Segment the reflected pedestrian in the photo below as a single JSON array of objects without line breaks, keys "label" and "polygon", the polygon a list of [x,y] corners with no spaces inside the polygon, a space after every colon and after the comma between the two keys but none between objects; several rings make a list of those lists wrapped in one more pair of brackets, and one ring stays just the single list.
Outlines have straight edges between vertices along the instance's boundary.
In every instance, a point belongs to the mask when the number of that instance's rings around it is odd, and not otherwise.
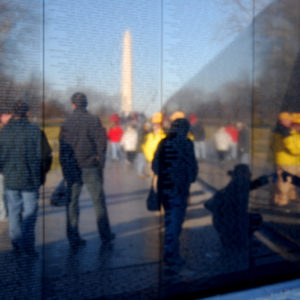
[{"label": "reflected pedestrian", "polygon": [[190,128],[189,123],[186,119],[176,119],[171,125],[168,135],[159,144],[152,163],[152,170],[158,177],[157,188],[158,196],[163,206],[165,213],[165,233],[163,259],[167,266],[175,271],[179,271],[184,264],[184,260],[180,255],[179,235],[180,235],[185,216],[186,211],[190,185],[196,180],[198,169],[197,163],[194,152],[194,147],[193,143],[187,136]]},{"label": "reflected pedestrian", "polygon": [[148,166],[149,170],[151,170],[151,164],[154,157],[154,155],[158,145],[163,138],[167,136],[166,135],[162,127],[163,116],[161,112],[156,112],[152,117],[151,122],[152,120],[152,130],[145,136],[145,140],[143,145],[142,146],[142,150],[146,159]]},{"label": "reflected pedestrian", "polygon": [[113,160],[117,161],[121,159],[121,149],[120,142],[123,135],[123,130],[121,126],[118,124],[121,123],[117,120],[114,120],[112,126],[109,130],[108,133],[108,137],[110,144],[110,158]]},{"label": "reflected pedestrian", "polygon": [[254,223],[261,219],[259,215],[255,214],[249,214],[248,210],[249,196],[250,191],[269,183],[268,176],[262,176],[251,182],[251,173],[247,164],[237,164],[233,171],[229,171],[228,173],[232,178],[228,185],[216,193],[211,200],[207,201],[205,207],[212,211],[213,215],[213,224],[219,235],[221,241],[224,248],[235,253],[249,250],[250,237],[254,230],[257,229],[258,224]]},{"label": "reflected pedestrian", "polygon": [[151,123],[147,121],[140,125],[138,129],[138,137],[137,148],[136,165],[137,173],[140,178],[144,178],[150,175],[146,172],[150,170],[146,170],[146,159],[142,149],[142,147],[145,141],[145,139],[148,133],[151,132]]},{"label": "reflected pedestrian", "polygon": [[65,181],[66,179],[69,200],[67,206],[67,236],[71,247],[75,249],[86,244],[86,241],[80,237],[78,226],[79,226],[79,198],[83,184],[85,184],[93,202],[99,234],[103,243],[106,244],[114,239],[114,235],[111,231],[109,221],[105,200],[103,185],[103,172],[105,161],[105,155],[107,142],[106,131],[97,117],[90,114],[86,109],[88,104],[87,98],[85,94],[78,92],[71,97],[73,112],[65,121],[62,125],[59,138],[60,140],[60,161]]},{"label": "reflected pedestrian", "polygon": [[44,184],[46,173],[50,168],[52,159],[50,146],[45,135],[38,126],[28,121],[29,107],[26,103],[19,101],[14,105],[12,117],[0,133],[0,159],[1,169],[4,176],[5,194],[8,210],[9,235],[15,252],[20,254],[24,253],[32,257],[39,256],[35,249],[35,228],[37,217],[38,208],[39,190],[41,184]]},{"label": "reflected pedestrian", "polygon": [[274,153],[274,162],[276,170],[279,176],[274,188],[274,197],[272,201],[275,205],[282,206],[287,206],[291,200],[297,200],[299,196],[297,194],[296,188],[289,181],[284,181],[280,175],[284,170],[295,175],[300,175],[299,171],[300,169],[300,129],[300,114],[294,114],[287,112],[281,112],[278,116],[278,121],[274,130],[272,140],[272,149]]},{"label": "reflected pedestrian", "polygon": [[216,132],[214,135],[214,139],[219,162],[223,162],[226,158],[232,144],[232,140],[231,139],[226,131],[224,126],[221,126]]},{"label": "reflected pedestrian", "polygon": [[[7,204],[5,200],[4,189],[4,179],[2,174],[0,174],[0,221],[6,221],[7,219]],[[0,121],[1,131],[5,125],[7,125],[10,120],[12,116],[12,112],[7,109],[0,111]]]},{"label": "reflected pedestrian", "polygon": [[126,155],[126,161],[130,164],[132,164],[134,161],[136,155],[138,139],[138,134],[137,130],[133,124],[128,124],[127,128],[125,130],[121,140],[120,144],[124,151]]}]

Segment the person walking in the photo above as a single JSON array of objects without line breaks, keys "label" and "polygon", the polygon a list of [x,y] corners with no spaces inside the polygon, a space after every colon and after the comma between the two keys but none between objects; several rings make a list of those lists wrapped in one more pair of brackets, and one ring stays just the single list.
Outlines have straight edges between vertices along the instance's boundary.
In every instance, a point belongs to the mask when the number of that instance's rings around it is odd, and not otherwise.
[{"label": "person walking", "polygon": [[5,198],[7,202],[8,214],[9,234],[12,244],[14,252],[18,254],[25,254],[31,257],[37,257],[38,253],[35,249],[35,228],[37,217],[38,207],[39,191],[40,185],[44,184],[46,175],[50,168],[52,160],[51,149],[44,133],[39,127],[28,120],[29,106],[22,101],[18,101],[13,107],[13,114],[11,119],[0,132],[0,161],[1,171],[4,177],[5,194]]},{"label": "person walking", "polygon": [[215,132],[214,137],[214,139],[219,162],[223,162],[226,158],[232,144],[232,141],[230,137],[226,131],[224,126],[222,126]]},{"label": "person walking", "polygon": [[105,196],[103,186],[103,173],[107,143],[106,130],[102,125],[98,117],[91,115],[87,110],[88,101],[86,95],[80,92],[76,92],[71,98],[73,112],[64,122],[61,127],[59,138],[60,144],[59,157],[62,168],[63,175],[67,184],[67,192],[69,200],[66,208],[67,218],[67,235],[71,248],[76,249],[86,244],[86,241],[80,237],[78,226],[79,226],[79,197],[83,184],[85,184],[93,202],[99,234],[103,244],[111,242],[116,237],[111,231],[105,200]]},{"label": "person walking", "polygon": [[136,156],[138,139],[138,134],[137,130],[133,124],[128,124],[127,128],[125,129],[124,133],[120,142],[120,144],[124,151],[126,155],[126,160],[129,164],[133,164],[134,160]]},{"label": "person walking", "polygon": [[187,137],[189,130],[189,121],[183,118],[179,118],[172,122],[168,135],[159,144],[154,156],[152,167],[153,172],[158,176],[157,187],[158,196],[164,208],[165,212],[164,218],[165,224],[165,232],[163,258],[166,265],[169,269],[176,272],[180,270],[184,264],[184,260],[180,255],[180,251],[179,238],[184,220],[187,206],[190,184],[196,180],[198,169],[197,161],[195,155],[193,142]]},{"label": "person walking", "polygon": [[110,157],[113,161],[117,161],[121,159],[121,147],[120,142],[122,138],[123,134],[123,130],[121,126],[119,125],[119,121],[115,120],[113,123],[112,127],[108,130],[108,134],[107,135],[109,140],[110,152]]}]

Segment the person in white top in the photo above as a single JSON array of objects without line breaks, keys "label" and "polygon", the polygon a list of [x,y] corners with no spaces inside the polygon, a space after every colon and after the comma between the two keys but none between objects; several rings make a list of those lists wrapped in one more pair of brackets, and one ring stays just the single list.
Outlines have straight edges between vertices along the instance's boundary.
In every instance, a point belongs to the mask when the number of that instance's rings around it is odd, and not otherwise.
[{"label": "person in white top", "polygon": [[132,163],[133,163],[134,160],[136,155],[137,150],[138,138],[138,133],[136,128],[131,124],[129,124],[126,129],[122,137],[120,144],[126,154],[127,162]]},{"label": "person in white top", "polygon": [[231,138],[230,137],[226,131],[224,126],[221,126],[216,132],[214,136],[214,139],[217,152],[219,160],[222,161],[225,159],[228,152],[231,146],[232,142]]}]

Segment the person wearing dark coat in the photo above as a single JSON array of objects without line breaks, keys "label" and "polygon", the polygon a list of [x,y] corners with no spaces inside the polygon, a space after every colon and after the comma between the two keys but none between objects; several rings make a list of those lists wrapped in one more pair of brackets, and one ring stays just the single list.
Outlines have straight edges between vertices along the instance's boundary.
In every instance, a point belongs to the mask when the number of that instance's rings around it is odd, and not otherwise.
[{"label": "person wearing dark coat", "polygon": [[205,203],[206,208],[212,211],[213,215],[213,223],[214,227],[218,233],[223,246],[228,249],[233,253],[235,253],[248,250],[251,236],[254,230],[256,230],[261,220],[261,215],[250,213],[248,211],[249,195],[250,191],[263,186],[269,183],[268,176],[263,176],[251,181],[251,173],[247,164],[237,164],[233,171],[229,171],[229,175],[233,177],[227,186],[217,192],[213,197],[213,198]]},{"label": "person wearing dark coat", "polygon": [[83,184],[85,184],[93,202],[99,234],[103,243],[108,243],[114,239],[114,235],[111,231],[109,221],[105,200],[103,185],[103,173],[107,141],[106,132],[98,117],[91,115],[86,108],[88,104],[86,95],[82,93],[75,93],[71,98],[73,113],[69,115],[62,125],[59,138],[60,144],[59,156],[64,178],[66,182],[69,200],[67,206],[67,235],[71,248],[76,249],[80,246],[84,246],[86,241],[81,238],[78,230],[79,220],[79,197]]},{"label": "person wearing dark coat", "polygon": [[189,122],[185,119],[176,119],[171,125],[168,135],[159,144],[152,163],[152,169],[158,177],[157,184],[157,191],[159,199],[163,206],[165,213],[164,217],[165,223],[165,233],[163,258],[166,264],[175,268],[180,267],[184,264],[184,260],[180,255],[179,235],[180,235],[185,216],[189,194],[189,190],[191,183],[195,181],[197,176],[198,170],[197,162],[195,156],[193,142],[187,136],[189,129]]},{"label": "person wearing dark coat", "polygon": [[38,210],[39,189],[46,179],[46,173],[50,170],[52,159],[52,151],[44,133],[39,127],[28,120],[29,106],[22,101],[18,101],[13,108],[13,116],[0,132],[0,167],[4,177],[5,194],[5,198],[7,202],[8,214],[9,234],[14,251],[18,254],[24,254],[37,258],[38,254],[35,249],[35,228]]}]

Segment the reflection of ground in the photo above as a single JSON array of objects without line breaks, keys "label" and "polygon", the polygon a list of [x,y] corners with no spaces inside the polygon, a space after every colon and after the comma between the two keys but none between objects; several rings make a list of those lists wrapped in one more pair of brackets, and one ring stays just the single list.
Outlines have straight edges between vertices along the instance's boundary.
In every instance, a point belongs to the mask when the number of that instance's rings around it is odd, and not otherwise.
[{"label": "reflection of ground", "polygon": [[[0,258],[0,266],[6,266],[5,270],[0,271],[0,299],[5,292],[12,299],[25,294],[31,295],[30,299],[94,299],[99,297],[125,299],[155,299],[180,293],[213,288],[224,283],[236,282],[248,276],[245,271],[261,267],[268,263],[280,263],[285,259],[270,243],[270,233],[263,231],[253,239],[250,258],[225,252],[222,247],[215,231],[211,225],[211,214],[204,208],[203,203],[210,195],[199,183],[193,184],[187,216],[182,235],[182,251],[187,263],[188,272],[174,279],[164,278],[162,270],[163,266],[160,259],[163,225],[162,215],[146,211],[145,203],[150,181],[138,178],[133,168],[122,163],[108,162],[105,173],[105,185],[108,207],[112,228],[117,237],[112,247],[102,247],[96,229],[92,204],[86,191],[81,194],[80,229],[83,238],[87,239],[87,246],[74,253],[70,251],[65,235],[65,207],[53,207],[49,205],[49,196],[61,178],[60,172],[56,171],[49,174],[41,205],[39,222],[37,227],[37,244],[41,255],[38,260],[32,261],[17,259],[10,253],[10,244],[8,240],[5,223],[0,224],[1,253]],[[200,176],[213,186],[219,188],[225,185],[229,179],[225,174],[232,166],[232,162],[227,162],[220,166],[212,161],[208,163],[200,163]],[[240,274],[233,279],[233,274]]]}]

